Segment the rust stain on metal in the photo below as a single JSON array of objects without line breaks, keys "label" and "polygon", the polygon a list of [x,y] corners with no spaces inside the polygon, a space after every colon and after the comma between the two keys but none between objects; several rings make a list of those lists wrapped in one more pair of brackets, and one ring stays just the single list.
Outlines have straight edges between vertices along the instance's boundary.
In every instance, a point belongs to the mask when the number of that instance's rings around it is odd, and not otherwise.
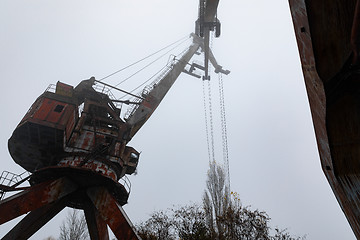
[{"label": "rust stain on metal", "polygon": [[36,185],[24,191],[14,195],[0,202],[0,224],[4,223],[28,212],[46,205],[55,201],[76,190],[76,185],[65,179],[59,179],[54,181],[49,181],[42,183]]},{"label": "rust stain on metal", "polygon": [[116,172],[108,165],[101,161],[97,161],[92,159],[87,161],[82,157],[76,156],[78,157],[65,158],[61,160],[58,164],[59,167],[73,167],[89,169],[104,176],[106,176],[110,178],[116,182],[118,178]]},{"label": "rust stain on metal", "polygon": [[[55,92],[48,90],[39,97],[25,115],[9,140],[9,151],[14,160],[20,165],[33,174],[30,180],[32,187],[0,202],[0,224],[31,211],[34,216],[41,209],[49,208],[53,204],[57,205],[60,200],[67,206],[86,209],[87,218],[93,237],[104,239],[108,238],[106,222],[116,232],[118,239],[139,239],[134,232],[130,221],[122,211],[120,205],[126,204],[129,194],[129,186],[122,185],[118,181],[128,174],[134,173],[139,159],[139,153],[133,148],[126,145],[130,140],[130,125],[120,118],[121,109],[116,107],[108,95],[97,91],[92,87],[95,79],[83,80],[75,89],[69,85],[58,82]],[[97,195],[105,202],[96,202],[96,207],[92,204],[86,194],[87,188],[91,189],[95,186],[105,193]],[[37,230],[26,220],[27,236]],[[22,237],[18,226],[11,231],[10,236]],[[112,195],[107,192],[111,191]]]},{"label": "rust stain on metal", "polygon": [[108,240],[109,238],[108,229],[107,224],[96,209],[94,205],[90,204],[86,204],[84,210],[87,223],[90,237],[91,239],[104,240]]},{"label": "rust stain on metal", "polygon": [[101,216],[107,223],[115,235],[118,239],[129,240],[137,240],[141,238],[136,233],[134,227],[123,210],[118,204],[114,197],[104,188],[92,188],[88,189],[87,193],[96,208]]},{"label": "rust stain on metal", "polygon": [[[360,167],[358,163],[360,158],[359,145],[360,133],[359,126],[360,120],[359,106],[355,104],[360,96],[353,94],[351,89],[359,89],[360,85],[352,83],[352,79],[360,80],[360,76],[352,73],[346,66],[350,53],[350,33],[355,1],[319,1],[289,0],[298,47],[313,121],[322,168],[331,187],[357,238],[360,239]],[[337,23],[329,29],[325,26],[329,21]],[[344,84],[334,87],[339,78],[343,79]]]},{"label": "rust stain on metal", "polygon": [[[220,23],[216,17],[216,11],[219,0],[201,0],[205,7],[205,23],[202,14],[200,26],[206,29],[205,39],[194,34],[192,44],[179,60],[173,61],[170,67],[163,72],[160,78],[146,87],[140,97],[99,81],[92,77],[79,83],[75,88],[64,83],[58,82],[55,91],[50,87],[37,99],[15,130],[8,143],[10,153],[15,162],[33,174],[29,182],[34,185],[28,192],[24,191],[11,200],[10,198],[0,202],[0,210],[13,212],[1,221],[6,221],[14,217],[50,204],[60,199],[64,200],[65,204],[72,207],[85,209],[90,226],[94,228],[91,233],[93,238],[107,238],[105,221],[119,239],[140,239],[136,234],[132,225],[121,206],[127,203],[129,192],[129,184],[125,181],[119,184],[119,180],[126,179],[125,174],[134,174],[141,154],[127,144],[152,114],[165,96],[180,74],[184,71],[192,57],[196,54],[200,47],[204,45],[206,64],[211,61],[215,68],[215,72],[230,73],[222,68],[216,61],[208,46],[210,30],[216,29],[216,35],[220,35]],[[118,103],[130,103],[129,99],[125,101],[116,100],[109,90],[116,89],[137,98],[139,101],[131,102],[134,106],[127,115],[121,114],[122,108]],[[74,182],[73,187],[78,189],[68,188],[69,181]],[[21,201],[28,201],[22,207]],[[71,191],[76,191],[69,196],[65,198]],[[12,210],[6,209],[8,207],[16,207]],[[208,75],[207,64],[205,74]],[[35,229],[26,229],[30,232]],[[52,181],[48,179],[58,179]]]}]

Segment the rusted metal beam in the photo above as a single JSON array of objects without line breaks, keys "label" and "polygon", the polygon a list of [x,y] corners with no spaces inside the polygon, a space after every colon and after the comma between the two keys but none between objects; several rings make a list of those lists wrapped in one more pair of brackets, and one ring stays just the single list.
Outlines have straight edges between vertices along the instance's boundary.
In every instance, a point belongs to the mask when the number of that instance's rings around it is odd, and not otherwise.
[{"label": "rusted metal beam", "polygon": [[68,201],[64,198],[51,204],[49,204],[32,211],[28,214],[9,232],[1,240],[25,240],[29,238],[37,231],[49,221],[62,210],[66,207],[66,202]]},{"label": "rusted metal beam", "polygon": [[[94,77],[94,82],[96,82],[104,85],[105,86],[112,88],[116,90],[124,93],[133,97],[143,100],[146,100],[143,97],[139,96],[136,95],[121,89],[116,87],[117,86],[113,86],[99,80],[95,80],[95,79]],[[110,74],[109,76],[111,76]]]},{"label": "rusted metal beam", "polygon": [[99,213],[102,219],[107,222],[112,231],[118,239],[127,240],[142,240],[137,234],[134,227],[131,222],[122,208],[117,202],[115,198],[109,193],[107,189],[100,187],[95,187],[87,190],[87,193],[95,207]]},{"label": "rusted metal beam", "polygon": [[360,43],[360,1],[358,0],[357,0],[354,16],[352,29],[351,34],[351,45],[353,53],[353,57],[352,64],[359,64],[359,59]]},{"label": "rusted metal beam", "polygon": [[[360,131],[359,124],[359,94],[358,94],[360,75],[354,74],[348,64],[350,53],[350,40],[351,20],[354,8],[354,1],[333,1],[318,0],[314,1],[296,0],[289,0],[305,83],[309,101],[322,169],[356,237],[360,240],[360,190],[359,161],[360,157],[359,146]],[[335,23],[332,25],[328,22]]]},{"label": "rusted metal beam", "polygon": [[96,209],[94,205],[89,201],[90,202],[85,205],[84,206],[84,211],[87,224],[91,240],[108,240],[109,236],[106,222],[104,220]]},{"label": "rusted metal beam", "polygon": [[41,183],[1,201],[0,202],[0,225],[30,211],[32,211],[48,204],[52,203],[73,192],[77,189],[77,186],[69,180],[65,178],[58,179]]}]

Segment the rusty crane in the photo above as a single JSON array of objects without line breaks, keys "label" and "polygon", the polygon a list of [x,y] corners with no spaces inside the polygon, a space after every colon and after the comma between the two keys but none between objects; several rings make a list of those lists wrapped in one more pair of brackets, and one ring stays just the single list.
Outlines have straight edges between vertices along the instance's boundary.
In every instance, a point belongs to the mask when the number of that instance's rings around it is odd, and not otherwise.
[{"label": "rusty crane", "polygon": [[[108,239],[108,225],[118,239],[140,239],[121,206],[127,203],[129,192],[129,184],[125,175],[135,172],[141,154],[132,147],[127,145],[156,109],[182,71],[197,77],[193,72],[196,67],[205,71],[204,79],[208,79],[208,60],[212,63],[216,72],[228,74],[216,61],[209,47],[209,32],[215,30],[220,34],[220,26],[216,16],[216,11],[219,0],[200,0],[199,18],[196,22],[197,34],[191,34],[193,41],[191,45],[181,57],[177,59],[162,73],[160,78],[149,85],[137,96],[92,78],[80,82],[76,87],[60,82],[49,88],[38,97],[12,134],[8,142],[9,151],[15,162],[32,174],[28,177],[10,182],[9,186],[0,183],[1,197],[8,191],[18,191],[18,193],[0,200],[0,225],[26,213],[28,214],[1,239],[5,240],[27,239],[31,236],[58,213],[67,206],[84,210],[91,239]],[[205,65],[189,64],[193,56],[200,48],[205,54]],[[135,100],[116,100],[111,93],[112,89],[122,91]],[[120,117],[122,104],[129,104],[133,106],[124,117]],[[25,180],[30,182],[30,187],[18,187]]]}]

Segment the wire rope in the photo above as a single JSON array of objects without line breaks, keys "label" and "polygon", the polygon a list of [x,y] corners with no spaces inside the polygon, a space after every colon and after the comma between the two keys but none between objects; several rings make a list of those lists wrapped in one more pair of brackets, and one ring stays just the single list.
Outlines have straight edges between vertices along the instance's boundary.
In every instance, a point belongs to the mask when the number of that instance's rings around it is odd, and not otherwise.
[{"label": "wire rope", "polygon": [[132,77],[134,76],[157,61],[163,57],[176,48],[185,42],[188,39],[185,39],[174,47],[169,50],[163,54],[161,55],[157,58],[140,69],[123,80],[114,86],[118,86],[128,80]]},{"label": "wire rope", "polygon": [[183,37],[180,39],[174,42],[159,50],[139,60],[133,63],[118,70],[100,79],[99,81],[101,81],[114,75],[134,65],[140,62],[145,60],[145,59],[149,58],[158,53],[164,50],[181,41],[185,39],[185,38],[189,38],[188,34],[187,36]]},{"label": "wire rope", "polygon": [[[145,81],[141,84],[129,92],[131,93],[135,92],[138,89],[146,84],[157,75],[164,70],[167,66],[167,65],[165,66],[158,71]],[[125,97],[126,96],[128,95],[126,94],[122,96],[118,99],[121,99]]]}]

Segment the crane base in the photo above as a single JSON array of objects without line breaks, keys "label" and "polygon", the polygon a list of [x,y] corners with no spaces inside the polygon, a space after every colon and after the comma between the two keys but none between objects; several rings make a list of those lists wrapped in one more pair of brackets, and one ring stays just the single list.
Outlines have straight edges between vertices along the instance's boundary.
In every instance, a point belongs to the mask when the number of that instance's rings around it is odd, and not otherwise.
[{"label": "crane base", "polygon": [[32,186],[12,196],[0,201],[0,225],[22,215],[28,213],[21,221],[2,238],[2,240],[19,239],[27,239],[30,237],[63,209],[68,206],[74,208],[83,209],[84,211],[91,239],[108,240],[109,238],[107,227],[108,225],[118,239],[135,240],[139,239],[131,222],[124,211],[121,206],[127,203],[128,193],[123,185],[108,178],[84,169],[51,167],[34,173],[29,181]]}]

